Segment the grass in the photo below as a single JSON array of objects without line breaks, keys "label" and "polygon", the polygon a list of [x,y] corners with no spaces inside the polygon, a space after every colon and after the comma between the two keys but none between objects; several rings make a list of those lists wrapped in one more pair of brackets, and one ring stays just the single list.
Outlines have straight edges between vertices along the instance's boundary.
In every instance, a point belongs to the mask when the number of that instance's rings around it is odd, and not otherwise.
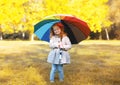
[{"label": "grass", "polygon": [[33,42],[27,41],[0,41],[0,85],[120,85],[120,52],[119,54],[120,49],[120,45],[119,41],[118,41],[112,40],[114,41],[84,41],[77,45],[73,45],[71,50],[69,50],[69,52],[71,56],[71,64],[67,65],[64,65],[65,80],[62,83],[58,81],[58,73],[55,77],[55,82],[54,84],[50,84],[49,79],[49,75],[51,67],[51,65],[50,64],[46,62],[47,56],[50,50],[50,49],[47,43],[45,45],[43,42],[37,41],[31,41]]}]

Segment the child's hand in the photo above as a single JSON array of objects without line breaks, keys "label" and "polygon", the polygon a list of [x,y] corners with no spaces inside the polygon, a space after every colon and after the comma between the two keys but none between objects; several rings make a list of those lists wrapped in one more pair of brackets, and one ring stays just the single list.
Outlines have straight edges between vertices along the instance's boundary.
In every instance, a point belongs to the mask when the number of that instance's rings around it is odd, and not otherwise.
[{"label": "child's hand", "polygon": [[63,46],[62,42],[59,42],[59,46],[58,44],[59,48],[63,48]]},{"label": "child's hand", "polygon": [[58,48],[60,48],[60,42],[58,42]]}]

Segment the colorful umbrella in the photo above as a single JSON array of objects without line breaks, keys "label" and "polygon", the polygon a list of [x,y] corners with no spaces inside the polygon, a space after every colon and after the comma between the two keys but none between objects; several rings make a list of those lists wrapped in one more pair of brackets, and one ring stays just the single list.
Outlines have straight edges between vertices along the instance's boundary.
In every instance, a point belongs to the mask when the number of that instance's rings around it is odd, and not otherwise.
[{"label": "colorful umbrella", "polygon": [[64,25],[65,31],[66,32],[68,37],[69,37],[72,44],[76,44],[87,38],[90,32],[90,30],[86,22],[83,21],[73,16],[69,15],[55,14],[57,15],[53,15],[46,17],[41,21],[34,26],[34,32],[40,40],[46,41],[49,42],[50,38],[50,34],[51,26],[56,23],[59,22],[60,22]]}]

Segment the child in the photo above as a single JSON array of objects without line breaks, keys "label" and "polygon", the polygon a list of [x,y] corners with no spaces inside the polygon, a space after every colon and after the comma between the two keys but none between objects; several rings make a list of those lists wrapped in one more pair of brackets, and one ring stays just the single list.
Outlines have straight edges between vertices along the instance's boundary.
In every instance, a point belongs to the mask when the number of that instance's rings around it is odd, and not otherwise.
[{"label": "child", "polygon": [[50,74],[50,82],[54,82],[54,77],[57,70],[59,74],[59,80],[62,82],[64,78],[63,65],[64,64],[69,64],[70,62],[70,57],[68,51],[71,47],[71,43],[68,37],[67,36],[67,35],[64,31],[64,27],[62,23],[58,22],[59,23],[55,23],[52,27],[51,30],[50,41],[50,45],[49,43],[51,50],[48,56],[47,62],[51,63],[52,65],[51,71]]}]

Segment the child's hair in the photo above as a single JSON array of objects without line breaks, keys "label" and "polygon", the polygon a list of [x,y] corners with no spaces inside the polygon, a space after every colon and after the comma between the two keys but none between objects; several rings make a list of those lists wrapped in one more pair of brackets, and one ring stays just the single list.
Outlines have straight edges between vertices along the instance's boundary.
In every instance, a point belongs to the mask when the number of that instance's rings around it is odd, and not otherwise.
[{"label": "child's hair", "polygon": [[63,37],[64,36],[67,34],[64,32],[64,25],[60,22],[53,24],[52,28],[51,26],[51,30],[50,37],[51,37],[55,35],[53,28],[53,26],[58,26],[59,27],[61,31],[60,36],[61,40]]}]

